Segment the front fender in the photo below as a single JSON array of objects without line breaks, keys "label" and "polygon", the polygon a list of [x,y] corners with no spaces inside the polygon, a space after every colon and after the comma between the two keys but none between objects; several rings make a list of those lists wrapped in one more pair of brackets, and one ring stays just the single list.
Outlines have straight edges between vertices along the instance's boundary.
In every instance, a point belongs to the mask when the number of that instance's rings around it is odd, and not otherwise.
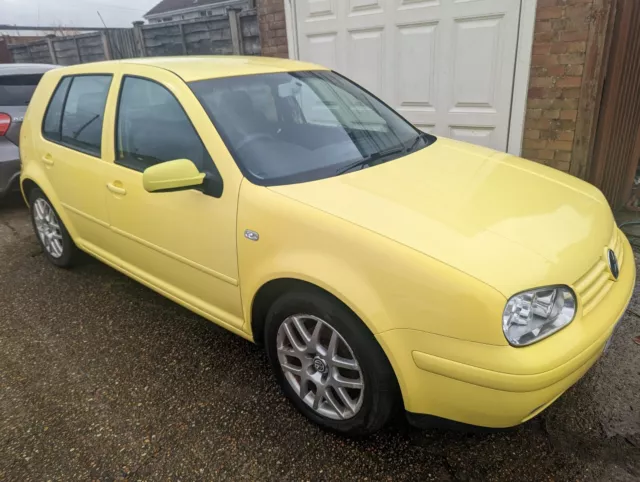
[{"label": "front fender", "polygon": [[[250,332],[253,300],[261,286],[272,280],[280,278],[294,278],[314,284],[332,294],[350,308],[374,334],[396,329],[413,329],[449,337],[496,345],[507,345],[501,326],[501,317],[506,301],[504,296],[486,284],[450,266],[383,236],[262,187],[244,181],[241,191],[238,214],[238,253],[241,293],[246,326]],[[244,237],[245,228],[257,232],[260,238],[256,241]]]},{"label": "front fender", "polygon": [[259,290],[269,282],[281,279],[294,279],[309,283],[325,290],[346,305],[362,320],[372,333],[377,333],[390,328],[384,306],[381,302],[381,298],[362,273],[356,270],[339,258],[320,252],[305,249],[281,251],[277,256],[262,257],[251,251],[254,247],[249,240],[243,239],[240,243],[239,250],[241,286],[241,293],[245,318],[245,331],[251,333],[251,315],[253,302]]}]

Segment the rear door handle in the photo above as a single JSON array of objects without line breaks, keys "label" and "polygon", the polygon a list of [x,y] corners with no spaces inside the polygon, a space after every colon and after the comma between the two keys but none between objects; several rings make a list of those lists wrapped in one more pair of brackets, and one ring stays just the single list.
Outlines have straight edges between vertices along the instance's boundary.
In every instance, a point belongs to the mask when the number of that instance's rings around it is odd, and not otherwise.
[{"label": "rear door handle", "polygon": [[46,155],[42,157],[42,161],[46,166],[50,166],[49,167],[54,165],[54,161],[51,156],[50,154],[46,154]]},{"label": "rear door handle", "polygon": [[107,188],[112,192],[119,195],[126,195],[126,190],[122,187],[119,186],[114,183],[107,183]]}]

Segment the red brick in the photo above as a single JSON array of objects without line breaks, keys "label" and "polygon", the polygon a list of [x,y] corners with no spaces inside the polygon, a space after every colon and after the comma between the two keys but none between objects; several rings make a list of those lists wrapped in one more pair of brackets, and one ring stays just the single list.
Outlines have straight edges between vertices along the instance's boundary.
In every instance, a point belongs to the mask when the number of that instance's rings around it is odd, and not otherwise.
[{"label": "red brick", "polygon": [[540,131],[535,129],[526,129],[524,133],[524,138],[527,139],[539,139],[540,137]]},{"label": "red brick", "polygon": [[557,140],[564,141],[573,141],[574,137],[574,132],[568,131],[570,132],[559,132],[557,136]]},{"label": "red brick", "polygon": [[591,14],[592,6],[585,4],[579,5],[567,6],[565,10],[565,17],[573,19],[578,19],[582,20],[587,18]]},{"label": "red brick", "polygon": [[566,67],[566,73],[567,75],[576,76],[581,76],[583,72],[583,65],[571,65]]},{"label": "red brick", "polygon": [[576,110],[563,110],[560,114],[560,119],[567,120],[576,120],[578,111]]},{"label": "red brick", "polygon": [[[535,66],[544,66],[544,67],[548,66],[557,65],[559,64],[559,59],[558,55],[532,55],[532,65]],[[570,54],[573,55],[575,54]]]},{"label": "red brick", "polygon": [[553,160],[555,152],[553,150],[547,149],[543,149],[538,152],[538,156],[537,157],[538,159],[547,160]]},{"label": "red brick", "polygon": [[543,21],[536,19],[534,32],[536,33],[543,32],[552,32],[552,27],[550,21]]},{"label": "red brick", "polygon": [[538,119],[542,117],[542,109],[528,109],[526,112],[526,117],[529,118],[534,119]]},{"label": "red brick", "polygon": [[526,159],[534,160],[538,158],[538,154],[539,152],[538,150],[530,149],[522,149],[522,157]]},{"label": "red brick", "polygon": [[578,99],[555,99],[551,101],[549,108],[558,109],[570,109],[570,110],[578,108],[578,103],[579,103]]},{"label": "red brick", "polygon": [[588,29],[583,30],[575,31],[565,31],[559,32],[559,38],[563,41],[569,42],[576,41],[586,41],[588,38]]},{"label": "red brick", "polygon": [[557,80],[556,86],[561,88],[568,87],[580,87],[582,83],[582,76],[567,76]]},{"label": "red brick", "polygon": [[575,52],[582,53],[586,52],[586,42],[584,41],[579,41],[575,42],[569,42],[566,44],[567,48],[567,52],[571,52],[569,53]]},{"label": "red brick", "polygon": [[550,53],[555,54],[561,54],[567,52],[567,44],[562,42],[556,42],[552,44],[551,43],[550,52]]},{"label": "red brick", "polygon": [[529,97],[527,104],[528,109],[546,109],[552,107],[553,103],[557,101],[550,99],[539,98],[535,98]]},{"label": "red brick", "polygon": [[548,66],[546,69],[547,74],[551,76],[560,76],[565,74],[566,65],[554,65],[552,66]]},{"label": "red brick", "polygon": [[568,99],[578,99],[580,96],[580,89],[578,88],[566,88],[568,89],[564,89],[562,94],[563,98]]},{"label": "red brick", "polygon": [[542,112],[542,117],[548,119],[558,119],[560,116],[560,111],[558,110],[546,110]]},{"label": "red brick", "polygon": [[549,54],[552,45],[550,43],[546,42],[547,43],[534,43],[532,50],[532,54],[535,55],[542,55]]},{"label": "red brick", "polygon": [[558,6],[562,6],[565,3],[564,0],[538,0],[537,4],[537,8],[548,7]]},{"label": "red brick", "polygon": [[553,122],[557,123],[554,125],[554,129],[562,131],[575,131],[576,123],[575,121],[571,120],[558,120]]},{"label": "red brick", "polygon": [[541,31],[543,32],[538,32],[534,34],[534,43],[537,42],[546,42],[550,41],[554,39],[556,35],[555,32],[551,31]]},{"label": "red brick", "polygon": [[536,77],[531,79],[530,84],[531,87],[552,87],[554,84],[554,78],[552,77]]},{"label": "red brick", "polygon": [[570,167],[570,162],[568,161],[561,161],[553,160],[555,161],[551,161],[549,165],[559,170],[564,172],[568,172]]},{"label": "red brick", "polygon": [[548,141],[544,140],[530,139],[524,139],[523,142],[523,146],[524,148],[533,149],[543,149],[547,147],[547,145]]},{"label": "red brick", "polygon": [[547,141],[547,145],[549,149],[551,149],[563,151],[571,151],[572,149],[573,143],[568,141],[562,141],[556,140],[554,141]]},{"label": "red brick", "polygon": [[571,160],[571,154],[570,152],[560,151],[556,151],[554,158],[557,160],[561,161],[570,162]]},{"label": "red brick", "polygon": [[562,54],[558,56],[558,63],[563,64],[584,64],[585,54],[583,53],[570,53],[566,54]]},{"label": "red brick", "polygon": [[543,20],[546,19],[553,19],[562,18],[564,9],[561,7],[555,6],[557,7],[547,7],[537,8],[536,17],[537,21],[539,19]]},{"label": "red brick", "polygon": [[525,125],[526,128],[531,129],[540,129],[538,130],[549,129],[551,126],[551,121],[547,119],[527,119]]}]

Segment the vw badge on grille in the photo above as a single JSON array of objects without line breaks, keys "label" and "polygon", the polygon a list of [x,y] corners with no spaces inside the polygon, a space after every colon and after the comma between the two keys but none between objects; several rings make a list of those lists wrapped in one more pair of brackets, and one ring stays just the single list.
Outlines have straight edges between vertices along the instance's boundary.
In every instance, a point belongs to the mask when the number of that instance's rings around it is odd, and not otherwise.
[{"label": "vw badge on grille", "polygon": [[610,271],[613,277],[617,280],[619,275],[619,267],[618,263],[617,258],[613,250],[609,249],[607,255],[608,259],[608,263]]}]

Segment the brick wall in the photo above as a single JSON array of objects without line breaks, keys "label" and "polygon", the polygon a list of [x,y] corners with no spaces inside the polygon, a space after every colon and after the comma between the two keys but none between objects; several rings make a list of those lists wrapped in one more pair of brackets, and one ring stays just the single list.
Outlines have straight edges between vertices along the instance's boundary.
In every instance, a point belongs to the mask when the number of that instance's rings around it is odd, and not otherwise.
[{"label": "brick wall", "polygon": [[585,57],[586,46],[590,24],[593,18],[591,14],[593,0],[538,0],[532,57],[531,70],[523,146],[523,157],[537,161],[568,172],[572,159],[572,154]]},{"label": "brick wall", "polygon": [[256,5],[258,9],[258,13],[262,51],[262,55],[277,57],[288,58],[288,48],[284,6],[284,0],[257,0]]}]

